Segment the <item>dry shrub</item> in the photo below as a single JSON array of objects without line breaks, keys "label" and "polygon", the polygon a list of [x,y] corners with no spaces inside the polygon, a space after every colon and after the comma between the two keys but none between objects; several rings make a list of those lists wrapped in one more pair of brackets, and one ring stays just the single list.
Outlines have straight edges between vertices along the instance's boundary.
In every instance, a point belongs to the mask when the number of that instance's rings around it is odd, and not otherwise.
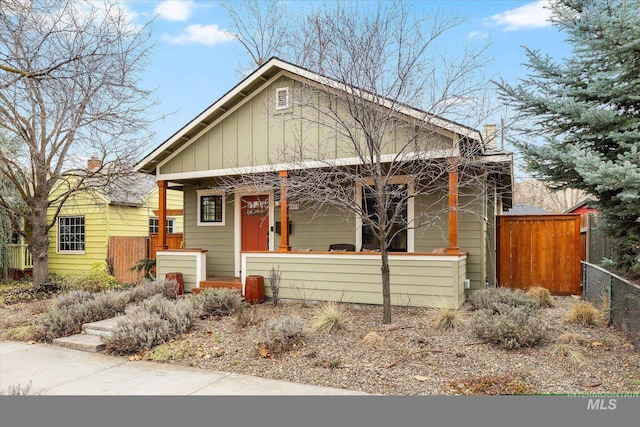
[{"label": "dry shrub", "polygon": [[561,343],[557,342],[553,344],[551,352],[554,356],[559,356],[567,358],[571,362],[581,366],[586,364],[587,360],[578,349],[574,348],[571,344],[565,343]]},{"label": "dry shrub", "polygon": [[475,332],[479,337],[508,350],[517,349],[524,347],[532,347],[540,343],[546,338],[547,332],[547,327],[545,323],[533,314],[531,310],[523,306],[512,306],[498,303],[494,303],[493,308],[489,309],[478,310],[474,315],[472,323]]},{"label": "dry shrub", "polygon": [[186,300],[170,300],[158,294],[143,301],[140,305],[129,311],[125,317],[117,323],[111,337],[104,337],[107,352],[120,355],[143,352],[177,337],[181,337],[192,328],[196,312],[190,301]]},{"label": "dry shrub", "polygon": [[585,327],[587,326],[594,325],[598,322],[601,316],[600,312],[589,302],[585,301],[579,301],[572,306],[568,315],[567,320],[573,323],[577,323]]},{"label": "dry shrub", "polygon": [[554,307],[555,305],[553,297],[548,289],[539,286],[535,286],[528,289],[527,292],[528,295],[538,300],[541,307]]},{"label": "dry shrub", "polygon": [[124,319],[118,322],[111,337],[102,337],[106,345],[106,352],[119,355],[141,352],[150,349],[166,342],[172,338],[171,327],[170,323],[166,320],[161,318],[158,314],[144,311],[137,311],[127,315]]},{"label": "dry shrub", "polygon": [[56,307],[61,308],[72,306],[72,305],[82,303],[93,298],[93,294],[91,292],[84,290],[76,290],[65,294],[60,295],[55,299],[55,303]]},{"label": "dry shrub", "polygon": [[312,330],[318,332],[330,332],[344,328],[344,324],[343,320],[344,310],[340,305],[335,302],[325,302],[317,309],[314,322],[311,327]]},{"label": "dry shrub", "polygon": [[263,357],[274,357],[295,349],[302,345],[304,336],[303,329],[303,321],[301,317],[296,315],[292,315],[279,319],[272,319],[268,320],[262,331],[262,340],[258,345],[258,354]]},{"label": "dry shrub", "polygon": [[444,305],[436,309],[436,316],[433,322],[433,328],[440,330],[446,330],[457,329],[463,326],[464,323],[459,310],[445,305]]},{"label": "dry shrub", "polygon": [[168,299],[176,299],[179,285],[174,281],[154,280],[156,281],[145,282],[126,291],[129,298],[129,302],[137,303],[159,294]]},{"label": "dry shrub", "polygon": [[35,339],[49,342],[56,338],[76,334],[81,332],[83,324],[106,319],[124,313],[126,304],[128,300],[127,296],[121,292],[115,291],[108,291],[92,295],[91,299],[75,299],[75,302],[68,300],[68,305],[64,305],[53,309],[41,315],[35,322]]},{"label": "dry shrub", "polygon": [[565,333],[556,338],[556,343],[563,344],[569,344],[574,345],[583,344],[589,341],[587,339],[583,334],[575,333]]},{"label": "dry shrub", "polygon": [[33,340],[37,338],[36,333],[36,328],[30,324],[26,326],[16,327],[6,331],[3,337],[10,340],[21,341],[29,341]]},{"label": "dry shrub", "polygon": [[465,395],[511,395],[534,394],[538,391],[535,386],[526,383],[523,379],[517,378],[511,375],[486,375],[484,376],[475,377],[464,379],[455,379],[450,384],[458,393]]},{"label": "dry shrub", "polygon": [[254,326],[260,324],[262,321],[257,309],[253,306],[245,307],[241,305],[237,312],[236,324],[238,328],[243,329],[249,326]]},{"label": "dry shrub", "polygon": [[31,394],[32,382],[30,381],[25,385],[19,384],[15,385],[11,385],[7,388],[6,392],[0,390],[0,395],[15,396],[26,396]]},{"label": "dry shrub", "polygon": [[225,289],[206,288],[205,290],[192,297],[192,304],[199,316],[212,316],[217,317],[226,316],[241,309],[242,305],[242,299],[240,294],[237,290]]},{"label": "dry shrub", "polygon": [[536,309],[540,307],[540,303],[539,300],[519,289],[499,288],[489,288],[476,291],[469,297],[469,302],[473,310],[491,309],[496,304],[505,304],[511,306],[522,306],[531,309]]}]

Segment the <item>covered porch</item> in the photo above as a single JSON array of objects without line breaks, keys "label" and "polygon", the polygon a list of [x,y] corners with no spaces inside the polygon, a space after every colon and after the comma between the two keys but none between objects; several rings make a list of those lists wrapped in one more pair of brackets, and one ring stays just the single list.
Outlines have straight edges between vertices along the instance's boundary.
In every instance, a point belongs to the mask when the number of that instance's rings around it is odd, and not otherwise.
[{"label": "covered porch", "polygon": [[[235,231],[235,274],[230,276],[229,272],[209,271],[219,257],[229,256],[230,252],[210,246],[209,250],[195,249],[168,250],[163,235],[166,208],[163,203],[167,181],[158,181],[159,195],[158,278],[169,272],[183,271],[186,292],[205,287],[242,288],[243,294],[247,276],[258,275],[265,277],[265,295],[271,297],[268,279],[272,268],[281,271],[280,297],[286,299],[328,300],[372,304],[382,304],[381,281],[381,254],[367,249],[356,233],[355,244],[348,244],[351,248],[343,251],[313,250],[292,250],[289,239],[290,227],[273,227],[274,224],[290,224],[289,206],[287,198],[287,171],[280,171],[281,184],[278,200],[274,201],[272,193],[269,199],[272,205],[276,202],[279,209],[277,217],[272,216],[269,250],[246,250],[238,242],[239,230],[238,212],[236,208],[236,220],[229,224],[231,217],[226,215],[226,229]],[[458,244],[458,176],[455,162],[452,158],[449,175],[448,208],[448,235],[442,247],[431,252],[414,252],[413,230],[409,231],[409,242],[405,252],[390,252],[392,304],[406,306],[423,306],[430,307],[444,305],[458,308],[464,301],[468,254],[460,251]],[[274,228],[280,237],[274,243]],[[236,207],[239,197],[237,193],[235,197]],[[209,232],[210,228],[203,228],[202,232]]]}]

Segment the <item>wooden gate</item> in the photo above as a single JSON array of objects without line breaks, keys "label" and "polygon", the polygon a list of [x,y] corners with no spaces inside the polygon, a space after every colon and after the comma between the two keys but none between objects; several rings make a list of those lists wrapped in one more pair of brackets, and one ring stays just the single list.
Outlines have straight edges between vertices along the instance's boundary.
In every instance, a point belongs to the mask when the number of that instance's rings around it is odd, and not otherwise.
[{"label": "wooden gate", "polygon": [[526,289],[533,286],[542,286],[556,295],[580,295],[580,216],[576,214],[564,214],[562,215],[507,215],[498,217],[497,228],[497,276],[499,285],[504,287]]},{"label": "wooden gate", "polygon": [[142,273],[133,272],[129,270],[136,261],[147,257],[147,236],[110,236],[108,244],[108,257],[113,267],[113,275],[119,281],[125,283],[131,283],[139,280]]}]

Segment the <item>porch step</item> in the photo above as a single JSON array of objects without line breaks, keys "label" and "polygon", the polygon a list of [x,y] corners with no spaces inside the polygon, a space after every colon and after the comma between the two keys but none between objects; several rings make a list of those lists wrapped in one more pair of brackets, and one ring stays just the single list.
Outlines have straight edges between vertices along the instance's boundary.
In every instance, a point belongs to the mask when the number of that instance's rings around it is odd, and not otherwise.
[{"label": "porch step", "polygon": [[[209,277],[204,281],[200,281],[199,288],[214,288],[233,289],[242,290],[242,283],[239,277]],[[199,290],[194,293],[200,292]]]},{"label": "porch step", "polygon": [[101,337],[97,335],[77,334],[71,336],[53,339],[52,344],[58,346],[89,352],[98,352],[104,350],[106,346]]},{"label": "porch step", "polygon": [[101,337],[108,337],[112,336],[116,325],[124,316],[118,316],[116,317],[107,319],[100,321],[84,324],[82,328],[83,333],[61,338],[54,339],[52,343],[54,345],[89,352],[98,352],[105,349],[105,344]]},{"label": "porch step", "polygon": [[88,335],[103,336],[107,336],[109,337],[113,335],[113,331],[117,323],[125,317],[123,316],[116,316],[116,317],[103,320],[95,322],[84,324],[82,328],[83,332]]}]

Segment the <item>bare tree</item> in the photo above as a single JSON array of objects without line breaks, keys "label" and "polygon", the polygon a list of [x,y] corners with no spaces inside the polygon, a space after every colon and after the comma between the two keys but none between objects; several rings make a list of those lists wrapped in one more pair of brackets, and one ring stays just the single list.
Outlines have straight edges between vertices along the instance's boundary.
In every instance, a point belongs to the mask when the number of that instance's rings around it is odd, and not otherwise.
[{"label": "bare tree", "polygon": [[[304,26],[304,42],[299,45],[306,52],[296,56],[304,59],[307,68],[321,75],[320,81],[293,83],[292,99],[295,118],[280,116],[298,136],[295,146],[285,147],[273,163],[288,165],[287,199],[314,215],[327,211],[340,212],[350,218],[359,217],[374,246],[380,250],[384,324],[391,323],[391,305],[389,251],[394,250],[408,230],[439,224],[448,211],[448,176],[453,167],[460,173],[461,194],[471,194],[480,185],[488,167],[475,156],[480,148],[470,142],[475,135],[473,129],[442,119],[440,115],[467,110],[477,116],[472,123],[479,124],[486,112],[483,107],[485,84],[475,74],[483,63],[483,49],[467,51],[465,55],[450,62],[447,56],[438,54],[436,44],[440,36],[461,22],[458,18],[448,18],[438,13],[430,17],[422,18],[404,2],[383,3],[344,4],[323,8],[307,18],[313,25]],[[278,190],[280,177],[275,172],[240,176],[224,181],[223,186],[250,185]],[[324,145],[308,144],[304,135],[307,125],[321,125],[327,138]],[[407,218],[407,207],[411,199],[416,206],[414,220]],[[456,128],[455,136],[443,137],[442,127]],[[347,165],[337,158],[356,159]],[[409,177],[405,182],[397,182],[399,176]],[[460,109],[462,102],[473,104]]]},{"label": "bare tree", "polygon": [[[283,54],[288,47],[289,34],[292,30],[291,17],[288,12],[286,2],[277,0],[244,0],[242,1],[222,1],[221,5],[226,10],[231,23],[232,35],[239,41],[251,58],[251,64],[245,68],[252,69],[265,63],[269,58]],[[244,73],[242,64],[239,72]]]},{"label": "bare tree", "polygon": [[[25,238],[33,255],[35,284],[44,284],[48,275],[49,230],[54,226],[62,205],[75,193],[102,186],[115,186],[122,176],[130,172],[130,164],[138,158],[143,141],[148,137],[148,123],[143,114],[151,104],[149,92],[141,88],[139,79],[146,62],[150,32],[149,24],[138,26],[131,21],[121,6],[108,0],[103,3],[77,1],[43,0],[35,2],[19,0],[3,0],[0,18],[0,131],[19,142],[18,155],[5,144],[0,145],[0,175],[13,185],[25,207],[23,212],[4,192],[0,193],[0,208],[11,215],[14,221],[25,221],[20,231]],[[97,161],[93,169],[86,169],[86,159],[96,155]],[[54,207],[53,216],[46,218],[49,207]]]},{"label": "bare tree", "polygon": [[587,193],[581,190],[568,188],[566,189],[550,189],[544,182],[534,179],[528,179],[514,183],[514,204],[521,204],[537,206],[552,213],[561,213],[574,206],[588,197]]}]

